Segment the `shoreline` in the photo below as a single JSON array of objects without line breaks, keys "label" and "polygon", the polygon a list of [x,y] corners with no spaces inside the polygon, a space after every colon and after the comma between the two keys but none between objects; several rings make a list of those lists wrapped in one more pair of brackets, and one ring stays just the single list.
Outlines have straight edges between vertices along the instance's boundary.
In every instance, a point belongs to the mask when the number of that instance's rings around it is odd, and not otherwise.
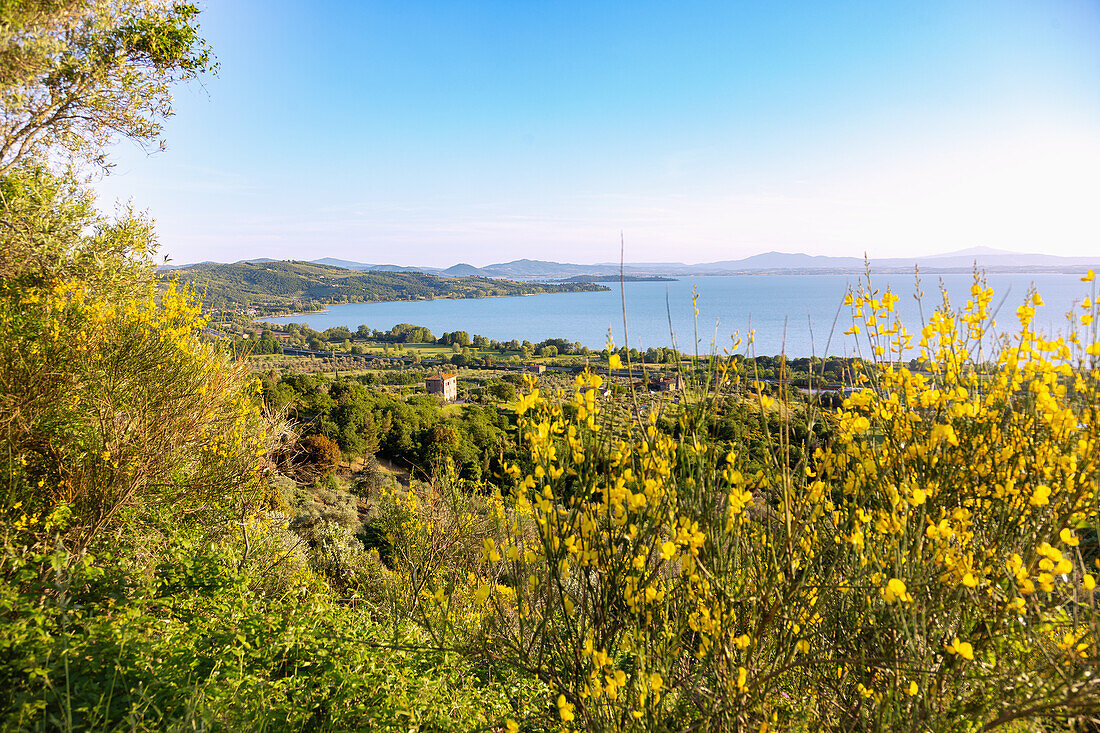
[{"label": "shoreline", "polygon": [[261,322],[266,319],[295,317],[302,316],[308,316],[328,313],[328,307],[320,310],[304,312],[296,312],[285,314],[263,316],[259,316],[252,319],[251,323]]}]

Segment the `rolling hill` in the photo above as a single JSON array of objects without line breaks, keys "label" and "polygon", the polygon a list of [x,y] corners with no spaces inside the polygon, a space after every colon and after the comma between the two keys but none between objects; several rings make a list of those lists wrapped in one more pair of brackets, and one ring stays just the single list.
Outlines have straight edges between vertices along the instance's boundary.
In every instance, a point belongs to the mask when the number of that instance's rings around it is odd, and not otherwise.
[{"label": "rolling hill", "polygon": [[204,303],[211,308],[255,308],[258,312],[269,313],[316,309],[324,304],[511,296],[544,293],[562,293],[607,290],[604,286],[588,283],[524,283],[484,277],[445,277],[418,272],[360,271],[319,263],[292,261],[265,261],[228,264],[206,263],[177,268],[163,273],[162,280],[177,278],[205,292]]}]

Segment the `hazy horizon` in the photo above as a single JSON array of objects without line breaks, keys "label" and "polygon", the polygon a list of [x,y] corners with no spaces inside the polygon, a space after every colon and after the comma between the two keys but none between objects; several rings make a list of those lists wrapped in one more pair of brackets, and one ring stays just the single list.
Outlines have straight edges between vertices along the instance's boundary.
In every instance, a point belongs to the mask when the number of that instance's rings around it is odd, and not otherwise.
[{"label": "hazy horizon", "polygon": [[[342,263],[361,265],[414,267],[418,266],[435,270],[445,270],[451,267],[467,265],[477,268],[528,261],[567,265],[601,267],[616,267],[620,265],[620,261],[568,262],[531,257],[524,257],[502,262],[474,262],[463,260],[444,265],[428,265],[420,263],[402,264],[391,262],[368,262],[324,255],[322,256],[275,258],[261,256],[232,261],[218,260],[207,260],[203,262],[221,262],[229,264],[237,262],[288,261],[333,264],[338,266]],[[971,256],[978,258],[994,256],[1034,256],[1055,258],[1060,256],[1034,252],[1017,252],[985,247],[975,247],[949,252],[939,252],[928,254],[917,254],[892,258],[868,258],[871,262],[914,261],[931,261]],[[722,261],[678,261],[670,260],[661,262],[623,260],[624,264],[634,267],[658,268],[662,266],[677,267],[702,267]],[[788,256],[815,256],[797,252],[767,251],[725,261],[735,261],[763,255]],[[180,267],[200,262],[184,263],[171,261],[167,264],[174,267]],[[1077,258],[1096,262],[1100,262],[1100,253],[1091,257]],[[864,259],[861,255],[853,259]]]},{"label": "hazy horizon", "polygon": [[115,171],[97,184],[108,209],[113,199],[130,200],[157,219],[163,252],[175,262],[337,258],[360,262],[439,267],[536,259],[587,264],[617,261],[622,231],[628,262],[701,262],[735,259],[769,251],[879,258],[932,255],[976,246],[1083,257],[1100,250],[1100,220],[1094,214],[1100,179],[1100,6],[1090,2],[930,2],[911,6],[801,3],[752,7],[726,3],[384,3],[337,0],[311,4],[241,0],[207,5],[199,21],[220,62],[220,73],[177,91],[176,114],[166,125],[168,151],[151,155],[126,144],[114,149]]}]

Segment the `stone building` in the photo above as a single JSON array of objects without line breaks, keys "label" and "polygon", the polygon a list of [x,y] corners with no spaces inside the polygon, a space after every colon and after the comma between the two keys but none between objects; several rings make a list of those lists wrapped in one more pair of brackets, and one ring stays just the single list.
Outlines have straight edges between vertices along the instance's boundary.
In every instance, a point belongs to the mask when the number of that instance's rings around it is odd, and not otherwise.
[{"label": "stone building", "polygon": [[453,373],[442,373],[440,374],[431,376],[425,379],[425,385],[428,393],[440,395],[444,401],[454,401],[457,397],[457,374]]},{"label": "stone building", "polygon": [[682,377],[678,374],[674,375],[663,375],[655,378],[650,385],[651,390],[660,392],[677,391],[682,390],[684,386]]}]

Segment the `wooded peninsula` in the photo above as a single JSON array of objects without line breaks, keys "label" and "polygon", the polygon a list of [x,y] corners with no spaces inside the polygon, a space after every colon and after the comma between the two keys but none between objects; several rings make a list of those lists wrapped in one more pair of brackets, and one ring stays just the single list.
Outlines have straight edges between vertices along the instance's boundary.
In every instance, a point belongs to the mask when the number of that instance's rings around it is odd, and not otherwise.
[{"label": "wooded peninsula", "polygon": [[423,300],[450,298],[479,298],[538,294],[604,291],[609,288],[588,281],[561,283],[523,282],[479,276],[446,277],[416,272],[357,271],[334,266],[300,261],[262,261],[231,263],[202,263],[161,273],[162,281],[178,280],[189,284],[204,293],[204,307],[219,310],[246,310],[257,315],[271,315],[318,310],[328,304]]}]

